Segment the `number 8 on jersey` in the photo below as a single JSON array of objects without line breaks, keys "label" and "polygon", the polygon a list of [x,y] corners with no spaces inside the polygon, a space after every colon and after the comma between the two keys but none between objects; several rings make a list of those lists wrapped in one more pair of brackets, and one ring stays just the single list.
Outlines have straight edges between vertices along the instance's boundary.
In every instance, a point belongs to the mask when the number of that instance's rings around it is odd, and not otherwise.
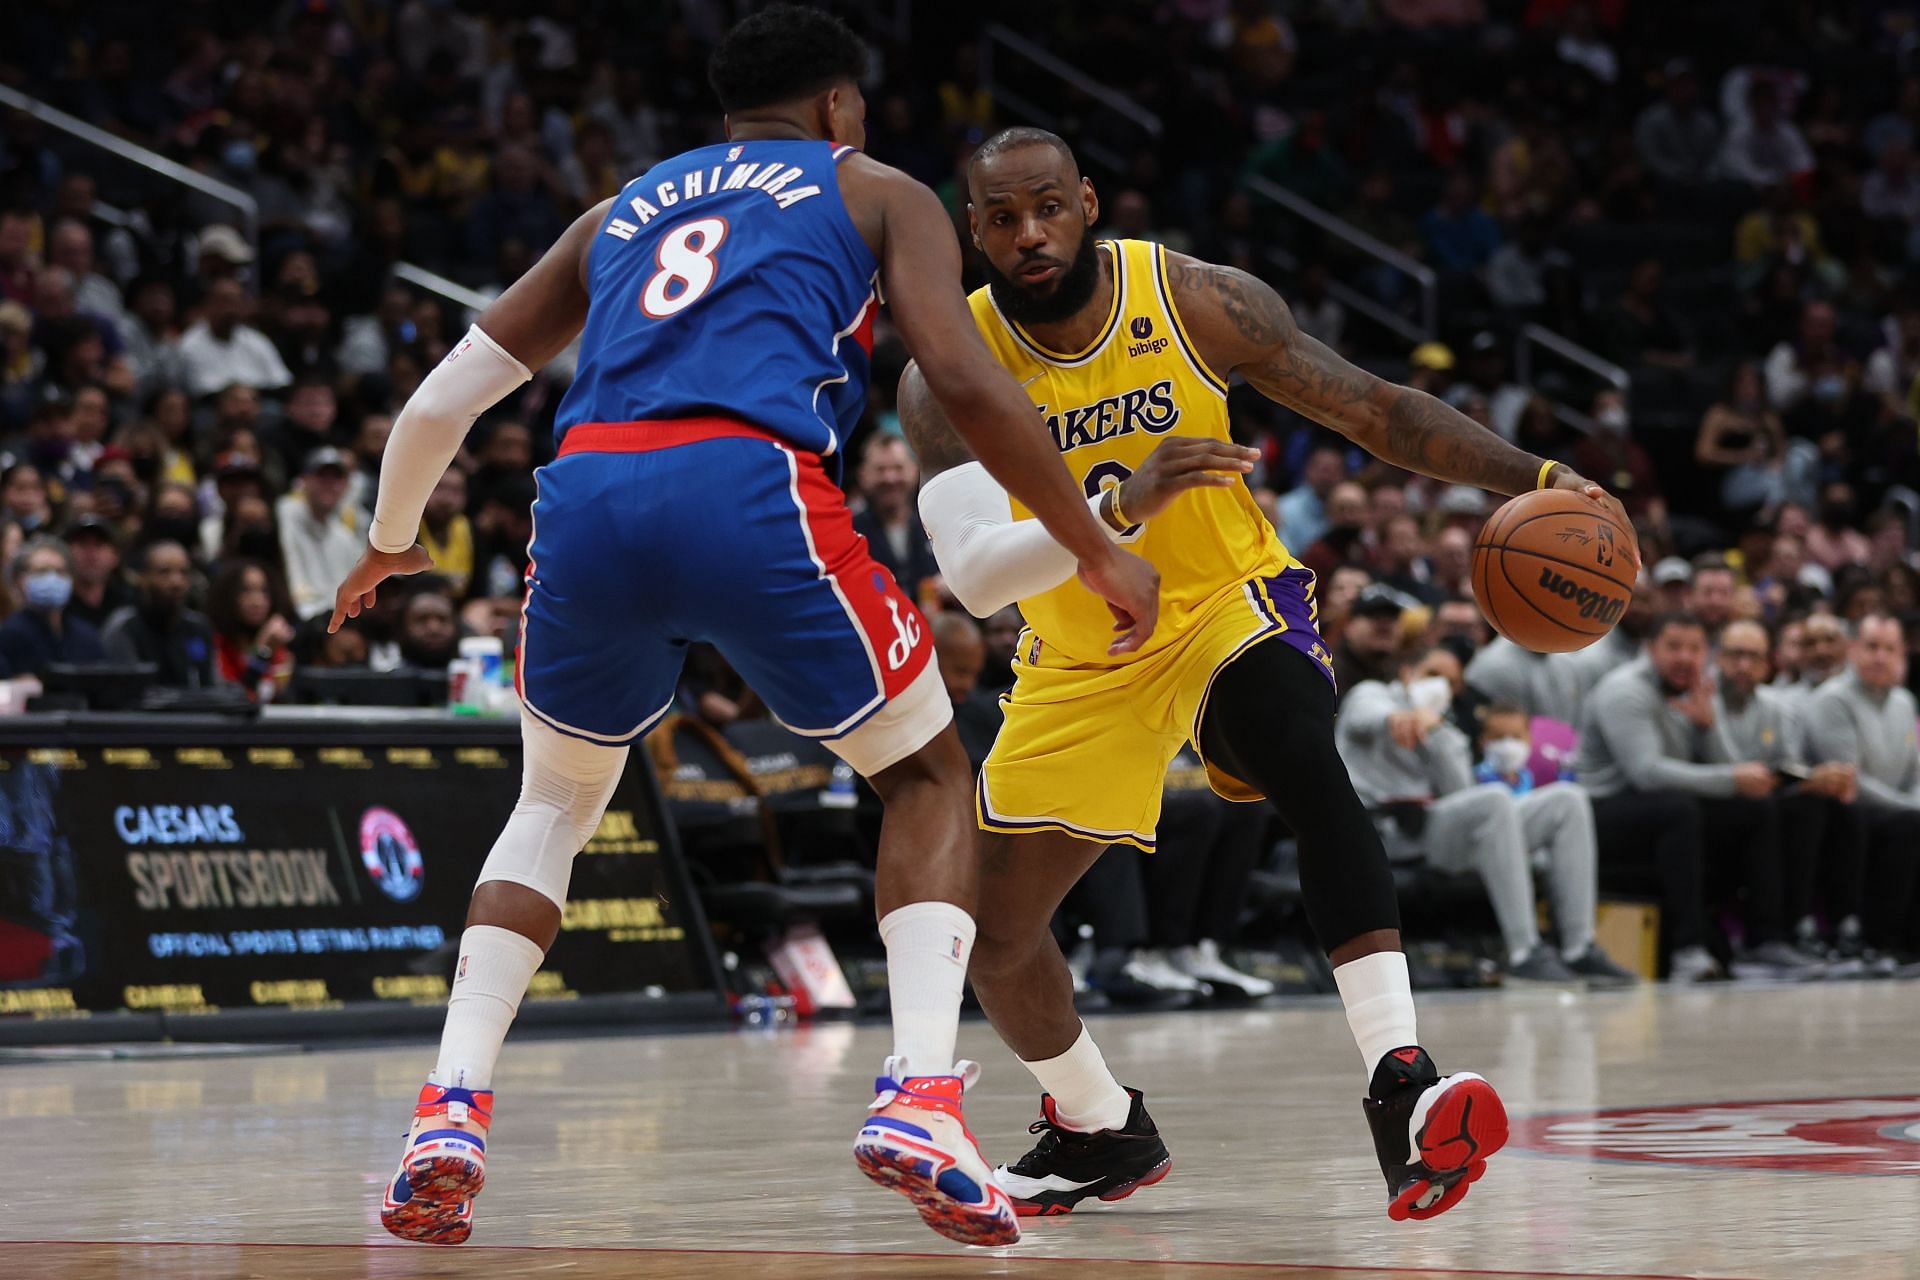
[{"label": "number 8 on jersey", "polygon": [[728,222],[720,216],[692,220],[675,228],[663,237],[656,254],[659,270],[649,278],[642,292],[640,303],[643,313],[654,319],[665,319],[677,314],[698,300],[714,282],[718,268],[713,256],[728,234]]}]

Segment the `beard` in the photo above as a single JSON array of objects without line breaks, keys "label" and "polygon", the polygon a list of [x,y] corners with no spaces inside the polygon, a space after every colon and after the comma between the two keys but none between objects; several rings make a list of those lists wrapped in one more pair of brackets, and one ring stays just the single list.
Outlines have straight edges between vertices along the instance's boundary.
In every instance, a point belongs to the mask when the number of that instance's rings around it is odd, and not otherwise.
[{"label": "beard", "polygon": [[1000,271],[988,260],[985,268],[991,295],[1001,311],[1009,320],[1024,326],[1048,325],[1066,321],[1083,309],[1093,296],[1100,279],[1100,268],[1094,238],[1089,234],[1084,236],[1073,260],[1057,278],[1049,291],[1028,288]]}]

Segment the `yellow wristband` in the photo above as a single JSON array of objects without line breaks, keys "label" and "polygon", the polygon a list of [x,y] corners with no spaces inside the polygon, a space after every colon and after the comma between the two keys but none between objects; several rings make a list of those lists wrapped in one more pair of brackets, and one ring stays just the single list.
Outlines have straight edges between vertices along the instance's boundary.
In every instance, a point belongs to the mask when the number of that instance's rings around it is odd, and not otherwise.
[{"label": "yellow wristband", "polygon": [[1119,499],[1120,485],[1116,484],[1109,492],[1109,508],[1114,522],[1122,532],[1131,526],[1131,522],[1125,516],[1121,508]]},{"label": "yellow wristband", "polygon": [[1542,465],[1539,471],[1536,482],[1536,489],[1544,489],[1548,487],[1547,480],[1550,471],[1557,463],[1553,460],[1546,460]]}]

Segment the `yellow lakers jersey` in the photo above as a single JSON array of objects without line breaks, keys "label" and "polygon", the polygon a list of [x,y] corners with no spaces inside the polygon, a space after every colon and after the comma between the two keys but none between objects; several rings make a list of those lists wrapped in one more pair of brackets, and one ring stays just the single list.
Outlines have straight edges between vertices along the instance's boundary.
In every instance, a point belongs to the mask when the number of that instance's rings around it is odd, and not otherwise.
[{"label": "yellow lakers jersey", "polygon": [[[1164,247],[1141,240],[1107,240],[1097,246],[1111,263],[1114,288],[1108,317],[1090,346],[1076,354],[1049,351],[999,311],[986,287],[969,297],[976,324],[998,361],[1026,386],[1069,470],[1091,495],[1120,483],[1145,461],[1161,440],[1176,434],[1230,440],[1225,380],[1202,362],[1174,307]],[[1244,484],[1186,491],[1146,525],[1122,541],[1157,567],[1163,583],[1159,626],[1142,650],[1116,659],[1107,654],[1114,622],[1105,602],[1076,579],[1019,603],[1029,627],[1045,643],[1084,663],[1107,664],[1134,660],[1178,642],[1190,623],[1224,594],[1239,594],[1249,578],[1276,575],[1295,564]],[[1014,517],[1031,519],[1031,513],[1015,499]]]}]

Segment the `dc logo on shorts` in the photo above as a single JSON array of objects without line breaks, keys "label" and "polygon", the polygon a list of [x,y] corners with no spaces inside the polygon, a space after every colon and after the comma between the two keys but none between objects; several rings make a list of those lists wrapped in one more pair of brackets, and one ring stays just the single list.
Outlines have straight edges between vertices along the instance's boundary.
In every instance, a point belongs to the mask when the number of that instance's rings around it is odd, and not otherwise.
[{"label": "dc logo on shorts", "polygon": [[885,601],[890,612],[896,633],[894,640],[888,646],[887,659],[890,670],[899,671],[909,660],[921,639],[920,621],[917,614],[910,612],[903,614],[898,600],[889,595]]},{"label": "dc logo on shorts", "polygon": [[363,814],[359,827],[363,864],[376,886],[393,901],[404,902],[419,896],[424,884],[424,863],[418,845],[406,824],[396,813],[383,807],[372,807]]}]

